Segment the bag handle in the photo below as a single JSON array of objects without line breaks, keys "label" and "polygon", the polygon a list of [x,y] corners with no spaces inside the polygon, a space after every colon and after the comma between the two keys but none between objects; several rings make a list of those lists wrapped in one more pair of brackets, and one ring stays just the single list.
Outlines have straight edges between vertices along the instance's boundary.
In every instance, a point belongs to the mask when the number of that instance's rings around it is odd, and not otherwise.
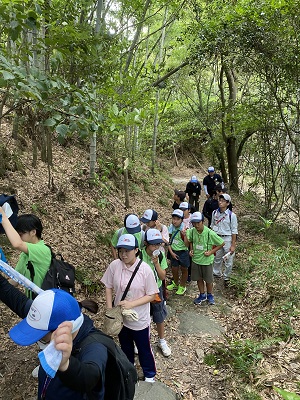
[{"label": "bag handle", "polygon": [[120,301],[123,301],[125,299],[128,292],[131,284],[140,266],[142,262],[142,260],[140,260],[132,274],[132,275],[128,283],[124,292]]}]

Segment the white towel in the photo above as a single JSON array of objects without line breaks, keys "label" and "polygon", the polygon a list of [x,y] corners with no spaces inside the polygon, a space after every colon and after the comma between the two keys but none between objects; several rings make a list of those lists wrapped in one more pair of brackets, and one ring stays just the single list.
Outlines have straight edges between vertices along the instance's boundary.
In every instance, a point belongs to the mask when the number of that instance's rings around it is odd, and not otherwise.
[{"label": "white towel", "polygon": [[[59,367],[62,359],[62,352],[56,349],[53,341],[51,341],[47,347],[42,351],[38,355],[40,363],[46,374],[52,378],[54,378]],[[73,324],[72,334],[80,328],[82,324],[84,319],[83,314],[81,314],[75,321],[71,321]]]}]

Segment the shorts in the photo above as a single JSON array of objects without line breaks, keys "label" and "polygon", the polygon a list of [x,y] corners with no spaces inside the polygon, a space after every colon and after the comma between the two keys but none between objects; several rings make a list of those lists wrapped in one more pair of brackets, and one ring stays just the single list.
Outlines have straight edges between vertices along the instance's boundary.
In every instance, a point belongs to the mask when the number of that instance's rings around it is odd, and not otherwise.
[{"label": "shorts", "polygon": [[173,250],[174,253],[179,256],[179,260],[175,259],[176,258],[171,257],[171,266],[173,267],[177,267],[181,266],[185,268],[189,268],[190,264],[190,260],[189,251],[187,250]]},{"label": "shorts", "polygon": [[163,296],[163,294],[162,285],[159,289],[159,295],[162,300],[158,303],[150,303],[150,314],[153,318],[153,322],[156,323],[163,323],[167,316],[167,310]]},{"label": "shorts", "polygon": [[199,265],[192,261],[191,272],[191,280],[194,281],[202,280],[209,284],[214,282],[213,281],[213,264],[207,265]]}]

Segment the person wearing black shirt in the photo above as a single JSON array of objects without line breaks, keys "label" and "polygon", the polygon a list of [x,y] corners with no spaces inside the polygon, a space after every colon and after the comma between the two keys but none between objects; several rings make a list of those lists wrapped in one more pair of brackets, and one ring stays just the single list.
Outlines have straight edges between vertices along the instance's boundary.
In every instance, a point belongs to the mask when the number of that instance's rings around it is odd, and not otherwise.
[{"label": "person wearing black shirt", "polygon": [[212,166],[208,168],[208,174],[203,180],[203,187],[207,198],[209,198],[212,194],[213,191],[218,184],[221,184],[222,187],[224,187],[224,183],[222,178],[219,174],[215,173],[215,169]]},{"label": "person wearing black shirt", "polygon": [[201,194],[201,185],[196,176],[192,176],[189,182],[187,183],[185,193],[188,195],[189,201],[190,204],[195,207],[195,211],[199,211],[199,198]]}]

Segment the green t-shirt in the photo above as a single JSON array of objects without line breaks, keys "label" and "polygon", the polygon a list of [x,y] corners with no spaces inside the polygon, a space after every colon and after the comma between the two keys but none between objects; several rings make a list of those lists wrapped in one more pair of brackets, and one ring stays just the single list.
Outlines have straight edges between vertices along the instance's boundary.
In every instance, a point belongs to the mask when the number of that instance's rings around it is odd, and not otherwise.
[{"label": "green t-shirt", "polygon": [[[37,244],[30,243],[26,243],[28,248],[28,254],[23,252],[21,253],[17,264],[15,269],[20,273],[26,277],[31,280],[30,272],[27,268],[28,261],[31,261],[32,265],[33,265],[35,274],[33,282],[39,287],[41,287],[42,283],[51,263],[51,252],[49,247],[45,245],[44,241],[40,240]],[[26,294],[29,298],[30,291],[26,290]]]},{"label": "green t-shirt", "polygon": [[200,265],[209,265],[213,263],[214,259],[214,255],[208,256],[204,256],[204,252],[211,250],[213,245],[217,246],[223,244],[223,239],[214,232],[205,226],[204,227],[203,231],[200,235],[195,227],[191,228],[186,231],[186,236],[189,242],[193,243],[193,248],[194,254],[192,258],[192,261]]},{"label": "green t-shirt", "polygon": [[178,251],[187,250],[188,250],[182,238],[181,237],[180,230],[181,232],[184,228],[184,224],[182,222],[179,228],[175,228],[175,227],[172,223],[169,227],[170,241],[172,250]]},{"label": "green t-shirt", "polygon": [[[141,259],[145,262],[150,266],[154,273],[155,278],[158,286],[158,288],[160,288],[162,284],[162,280],[159,278],[155,267],[153,263],[151,258],[146,251],[146,249],[143,249],[142,251],[142,255]],[[161,252],[162,256],[162,258],[161,262],[159,261],[161,268],[162,269],[164,270],[168,268],[167,260],[166,259],[165,254]]]},{"label": "green t-shirt", "polygon": [[[118,240],[121,235],[128,234],[128,232],[125,227],[117,230],[114,234],[111,240],[111,243],[114,248],[116,248],[118,241]],[[141,250],[144,246],[144,241],[145,233],[146,232],[142,231],[134,234],[132,235],[135,236],[138,242],[139,249]]]}]

